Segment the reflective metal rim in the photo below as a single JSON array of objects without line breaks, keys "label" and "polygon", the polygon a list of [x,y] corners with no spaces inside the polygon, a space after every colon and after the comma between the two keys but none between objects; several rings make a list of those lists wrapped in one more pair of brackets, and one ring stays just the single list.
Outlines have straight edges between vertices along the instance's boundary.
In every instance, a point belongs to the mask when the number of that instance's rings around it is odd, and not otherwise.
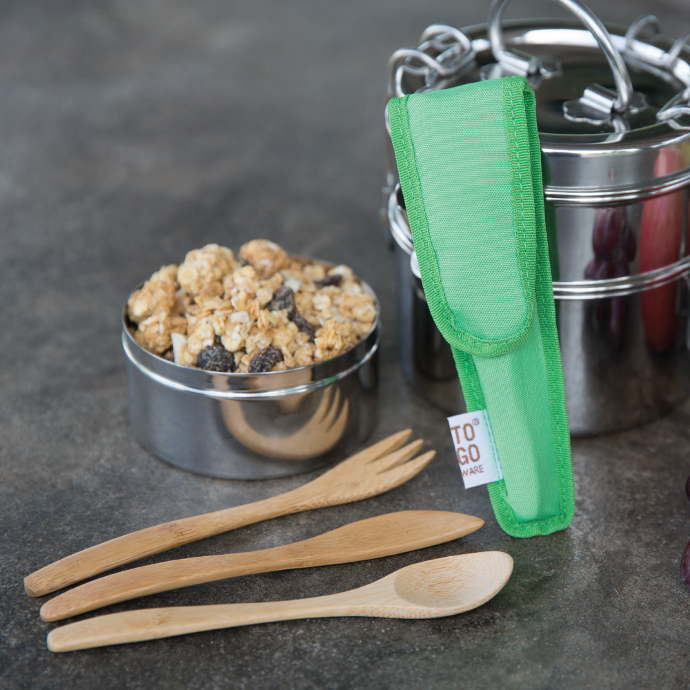
[{"label": "reflective metal rim", "polygon": [[690,274],[690,257],[686,257],[681,260],[672,264],[650,272],[619,278],[603,280],[560,282],[553,282],[554,298],[562,300],[575,300],[609,298],[623,296],[651,290],[672,283],[681,278]]},{"label": "reflective metal rim", "polygon": [[136,360],[129,349],[131,344],[128,340],[127,333],[123,332],[122,338],[123,348],[128,359],[141,373],[164,386],[180,391],[217,399],[247,400],[280,398],[292,395],[310,392],[330,385],[344,378],[357,370],[372,358],[378,349],[380,342],[380,334],[374,344],[364,357],[349,368],[340,372],[334,376],[287,388],[252,391],[205,389],[198,389],[168,378],[154,372]]},{"label": "reflective metal rim", "polygon": [[613,205],[628,202],[635,202],[645,199],[666,194],[682,188],[690,184],[690,169],[677,175],[641,185],[627,187],[586,189],[582,188],[569,188],[549,186],[544,187],[545,198],[547,202],[559,205]]},{"label": "reflective metal rim", "polygon": [[[560,300],[587,300],[620,297],[662,287],[690,274],[690,255],[672,264],[649,272],[618,278],[599,280],[569,281],[567,282],[553,281],[554,298]],[[389,199],[389,227],[394,240],[406,254],[411,255],[413,250],[411,234],[399,207],[394,190]]]}]

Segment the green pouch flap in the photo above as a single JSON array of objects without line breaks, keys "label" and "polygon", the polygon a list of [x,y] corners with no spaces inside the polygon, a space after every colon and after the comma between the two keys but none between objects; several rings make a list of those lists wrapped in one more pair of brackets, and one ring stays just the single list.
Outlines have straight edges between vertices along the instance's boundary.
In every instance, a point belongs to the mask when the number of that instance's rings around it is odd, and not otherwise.
[{"label": "green pouch flap", "polygon": [[540,152],[536,123],[534,94],[523,77],[510,77],[392,99],[388,105],[392,139],[425,294],[435,323],[453,350],[468,410],[487,409],[504,478],[488,485],[498,523],[512,536],[547,534],[567,527],[574,513],[574,491],[562,370],[555,317],[544,212]]}]

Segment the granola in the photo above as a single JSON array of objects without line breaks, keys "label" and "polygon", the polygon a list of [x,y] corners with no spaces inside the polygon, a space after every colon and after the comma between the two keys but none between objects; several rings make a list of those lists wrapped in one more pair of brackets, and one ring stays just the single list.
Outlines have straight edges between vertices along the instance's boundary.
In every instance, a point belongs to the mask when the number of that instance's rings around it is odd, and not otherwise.
[{"label": "granola", "polygon": [[236,257],[230,249],[213,244],[189,252],[180,266],[164,266],[128,299],[127,309],[136,342],[149,351],[188,367],[244,373],[252,371],[277,371],[306,366],[338,355],[356,345],[370,330],[376,317],[376,305],[372,296],[346,265],[332,267],[324,263],[290,256],[281,247],[267,240],[254,240],[242,246]]}]

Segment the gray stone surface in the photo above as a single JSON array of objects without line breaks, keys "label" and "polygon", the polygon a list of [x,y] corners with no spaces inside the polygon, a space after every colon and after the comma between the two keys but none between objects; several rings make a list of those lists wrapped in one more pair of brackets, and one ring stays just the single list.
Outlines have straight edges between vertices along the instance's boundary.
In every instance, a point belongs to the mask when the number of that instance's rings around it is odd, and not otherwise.
[{"label": "gray stone surface", "polygon": [[[439,19],[459,26],[484,21],[489,2],[360,0],[346,2],[181,0],[3,1],[0,8],[0,304],[0,688],[371,688],[686,688],[689,684],[690,595],[678,579],[678,561],[690,533],[690,509],[682,489],[690,468],[690,404],[641,429],[573,443],[579,509],[568,531],[526,541],[509,538],[495,525],[485,488],[463,491],[443,415],[408,391],[395,364],[394,268],[376,222],[382,171],[382,92],[386,59],[396,47],[413,44],[424,26]],[[52,627],[37,617],[41,602],[25,596],[21,579],[43,565],[100,541],[160,522],[278,494],[309,480],[307,476],[253,483],[213,480],[174,470],[136,446],[129,431],[124,367],[119,338],[119,310],[130,289],[162,264],[179,261],[187,250],[215,240],[235,248],[254,236],[273,238],[291,251],[348,263],[375,287],[383,305],[384,323],[379,438],[410,424],[440,455],[420,477],[380,498],[255,525],[148,560],[256,549],[305,538],[354,520],[395,510],[432,508],[468,512],[488,521],[478,533],[446,545],[376,561],[248,577],[150,597],[145,606],[270,600],[323,594],[358,586],[422,559],[492,549],[504,550],[515,558],[514,575],[502,593],[479,609],[455,618],[421,621],[342,619],[285,622],[61,655],[48,653],[44,637]],[[592,3],[602,18],[627,23],[643,12],[655,11],[671,36],[690,29],[685,0],[613,2]],[[509,16],[557,13],[548,3],[523,2],[509,9]]]}]

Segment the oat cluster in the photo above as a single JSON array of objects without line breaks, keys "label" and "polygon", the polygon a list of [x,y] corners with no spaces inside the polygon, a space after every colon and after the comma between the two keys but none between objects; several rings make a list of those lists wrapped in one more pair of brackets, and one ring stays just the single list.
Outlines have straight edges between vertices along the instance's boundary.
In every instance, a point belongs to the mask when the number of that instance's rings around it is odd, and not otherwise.
[{"label": "oat cluster", "polygon": [[145,349],[185,366],[215,371],[259,372],[284,370],[309,365],[335,356],[354,346],[372,327],[376,314],[375,302],[349,268],[343,265],[334,267],[290,256],[279,246],[267,240],[254,240],[242,246],[236,257],[230,249],[214,244],[190,251],[181,265],[164,266],[129,298],[128,316],[135,326],[134,339]]}]

